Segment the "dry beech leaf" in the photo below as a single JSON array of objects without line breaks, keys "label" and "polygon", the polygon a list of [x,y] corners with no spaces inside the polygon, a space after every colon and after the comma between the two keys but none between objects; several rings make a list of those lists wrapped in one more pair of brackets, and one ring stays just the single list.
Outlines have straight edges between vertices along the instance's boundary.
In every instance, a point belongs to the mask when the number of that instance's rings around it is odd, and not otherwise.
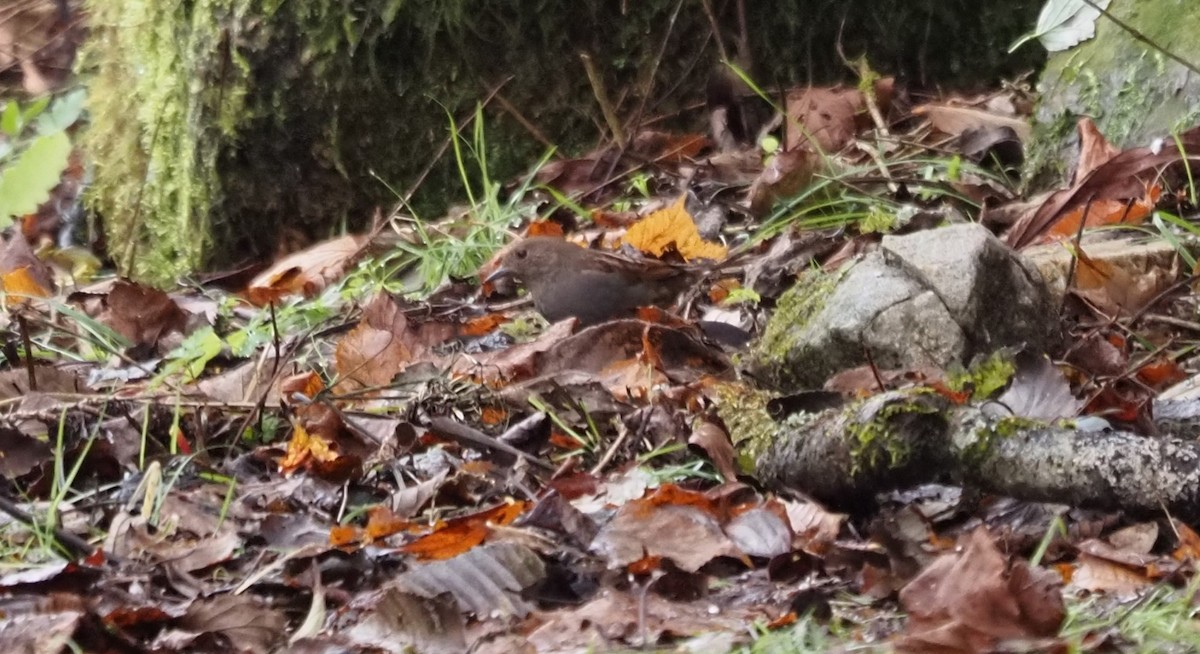
[{"label": "dry beech leaf", "polygon": [[362,251],[365,241],[363,236],[348,235],[320,243],[304,250],[288,255],[257,276],[250,282],[247,292],[248,299],[255,304],[262,306],[286,296],[296,294],[308,297],[322,290],[330,283],[341,277],[357,255]]},{"label": "dry beech leaf", "polygon": [[722,260],[728,255],[724,245],[703,241],[692,217],[685,208],[686,196],[682,196],[670,206],[652,213],[631,227],[624,236],[622,241],[652,256],[660,257],[665,253],[673,250],[688,261],[700,259]]},{"label": "dry beech leaf", "polygon": [[737,480],[737,471],[735,463],[736,455],[728,433],[716,423],[708,420],[704,420],[695,425],[689,439],[689,445],[694,445],[702,449],[713,463],[724,481],[733,482]]},{"label": "dry beech leaf", "polygon": [[186,316],[170,296],[159,290],[124,280],[117,280],[113,285],[105,301],[107,308],[103,321],[136,346],[153,346],[163,336],[173,331],[183,332],[186,324]]},{"label": "dry beech leaf", "polygon": [[728,522],[724,530],[738,549],[748,555],[765,558],[772,558],[792,551],[793,534],[786,519],[777,512],[772,510],[767,506],[757,506],[739,514]]},{"label": "dry beech leaf", "polygon": [[412,360],[412,353],[405,341],[409,323],[398,305],[385,294],[379,294],[365,309],[358,325],[338,342],[335,355],[335,367],[340,383],[339,391],[350,392],[366,388],[385,386]]},{"label": "dry beech leaf", "polygon": [[1091,117],[1085,116],[1078,120],[1077,126],[1080,142],[1079,160],[1073,177],[1077,180],[1082,180],[1120,153],[1120,149],[1110,143],[1098,129]]},{"label": "dry beech leaf", "polygon": [[895,643],[896,651],[905,653],[948,652],[973,653],[998,650],[1006,641],[1056,637],[1066,615],[1058,574],[1032,567],[1020,559],[1010,560],[999,551],[985,528],[979,527],[965,537],[958,551],[940,556],[901,590],[900,601],[910,615],[906,631]]},{"label": "dry beech leaf", "polygon": [[[837,87],[812,87],[792,90],[788,93],[786,101],[786,123],[785,150],[814,149],[822,153],[831,154],[841,150],[854,139],[859,129],[867,128],[871,123],[864,95],[856,88]],[[893,78],[883,78],[876,81],[874,90],[877,105],[885,114],[890,104],[894,82]]]},{"label": "dry beech leaf", "polygon": [[543,579],[546,573],[544,564],[538,554],[523,545],[513,542],[498,542],[481,546],[448,559],[414,566],[396,578],[396,585],[404,590],[423,597],[435,597],[448,591],[455,599],[461,610],[470,612],[481,618],[496,615],[524,616],[534,608],[522,598],[520,593]]},{"label": "dry beech leaf", "polygon": [[1178,147],[1170,143],[1158,150],[1147,147],[1134,148],[1122,151],[1081,179],[1077,179],[1073,187],[1054,192],[1035,211],[1020,218],[1004,238],[1010,246],[1019,249],[1033,243],[1063,216],[1080,209],[1090,203],[1095,207],[1102,201],[1114,200],[1124,204],[1131,200],[1145,199],[1167,169],[1182,169],[1181,164],[1185,159],[1194,171],[1200,161],[1200,127],[1196,127],[1178,135]]},{"label": "dry beech leaf", "polygon": [[[465,621],[460,612],[448,596],[428,598],[402,590],[394,582],[376,592],[355,601],[350,608],[368,615],[345,631],[345,636],[353,643],[367,650],[384,652],[411,651],[426,654],[455,654],[469,650],[465,632]],[[346,649],[338,646],[339,651]]]},{"label": "dry beech leaf", "polygon": [[747,192],[748,201],[752,214],[760,216],[770,210],[777,200],[796,195],[808,185],[821,162],[820,157],[814,152],[806,148],[798,148],[774,154],[766,165],[760,175],[756,178]]},{"label": "dry beech leaf", "polygon": [[624,504],[593,540],[590,549],[606,559],[610,567],[625,567],[651,557],[669,559],[685,572],[695,572],[717,556],[743,558],[743,554],[723,531],[712,500],[702,494],[684,490],[672,485],[665,485],[646,497]]},{"label": "dry beech leaf", "polygon": [[491,525],[506,525],[511,523],[525,511],[529,503],[519,501],[512,501],[490,509],[447,521],[432,533],[402,547],[402,551],[427,560],[443,560],[455,557],[483,542],[491,531]]},{"label": "dry beech leaf", "polygon": [[1118,598],[1130,599],[1137,596],[1141,591],[1154,584],[1154,581],[1148,578],[1145,572],[1102,557],[1081,553],[1078,557],[1071,575],[1071,586],[1082,590],[1110,594]]},{"label": "dry beech leaf", "polygon": [[1028,121],[1010,116],[1002,115],[985,110],[968,107],[932,103],[913,107],[912,113],[926,118],[935,129],[949,135],[957,136],[970,130],[1003,127],[1011,128],[1022,142],[1028,142],[1031,135],[1031,128]]}]

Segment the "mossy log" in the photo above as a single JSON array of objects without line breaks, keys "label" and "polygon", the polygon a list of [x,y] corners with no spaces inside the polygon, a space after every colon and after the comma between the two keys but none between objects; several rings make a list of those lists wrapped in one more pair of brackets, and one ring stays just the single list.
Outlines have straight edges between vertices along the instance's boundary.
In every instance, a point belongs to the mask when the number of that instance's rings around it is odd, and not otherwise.
[{"label": "mossy log", "polygon": [[1200,518],[1200,443],[1173,437],[1148,437],[1121,431],[1084,432],[1065,425],[1048,425],[1015,418],[997,418],[976,407],[950,407],[938,394],[887,393],[849,407],[791,416],[781,423],[774,440],[759,454],[755,473],[768,485],[800,489],[837,508],[854,509],[868,505],[877,493],[908,485],[936,481],[1032,501],[1043,501],[1143,514],[1165,511],[1191,521]]}]

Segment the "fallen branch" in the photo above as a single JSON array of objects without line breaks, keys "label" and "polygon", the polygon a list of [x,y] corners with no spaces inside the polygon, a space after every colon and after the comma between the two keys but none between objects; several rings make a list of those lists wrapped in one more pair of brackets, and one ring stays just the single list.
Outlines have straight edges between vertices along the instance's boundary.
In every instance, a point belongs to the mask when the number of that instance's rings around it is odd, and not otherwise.
[{"label": "fallen branch", "polygon": [[1083,432],[1070,425],[1048,425],[1011,417],[995,417],[977,407],[952,407],[939,395],[892,392],[879,395],[855,406],[790,416],[780,426],[773,441],[758,457],[757,472],[764,483],[800,489],[835,507],[852,508],[868,505],[877,493],[912,484],[939,481],[1032,501],[1046,501],[1135,513],[1169,512],[1186,520],[1200,519],[1200,443],[1175,437],[1148,437],[1121,431]]}]

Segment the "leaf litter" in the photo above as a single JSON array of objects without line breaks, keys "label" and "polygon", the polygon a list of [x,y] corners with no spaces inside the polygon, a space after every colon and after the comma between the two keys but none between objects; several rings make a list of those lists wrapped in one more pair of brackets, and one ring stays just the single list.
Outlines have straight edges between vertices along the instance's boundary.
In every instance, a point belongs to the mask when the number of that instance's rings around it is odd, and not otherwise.
[{"label": "leaf litter", "polygon": [[[90,651],[580,651],[638,647],[745,646],[749,630],[783,631],[811,619],[846,630],[864,644],[906,651],[979,652],[1004,648],[1065,649],[1065,600],[1088,593],[1125,599],[1191,580],[1200,538],[1179,520],[1143,521],[1061,505],[968,495],[953,487],[924,485],[869,500],[874,509],[839,512],[805,497],[802,489],[762,489],[743,464],[752,444],[731,441],[728,385],[739,385],[738,350],[764,326],[782,292],[807,268],[834,268],[891,232],[920,229],[959,219],[988,220],[1016,247],[1054,241],[1074,254],[1062,301],[1068,344],[1057,360],[1021,355],[990,401],[1015,418],[1048,420],[1092,415],[1120,425],[1150,426],[1155,396],[1188,375],[1190,280],[1178,264],[1138,276],[1101,257],[1082,232],[1098,226],[1142,224],[1167,209],[1195,217],[1182,189],[1200,131],[1188,130],[1172,145],[1117,151],[1087,121],[1079,124],[1084,150],[1071,186],[1028,202],[995,171],[1016,165],[1029,128],[1021,94],[942,98],[908,110],[894,101],[895,81],[877,80],[869,93],[846,87],[794,89],[776,126],[778,152],[724,138],[720,153],[705,135],[642,131],[624,152],[610,148],[548,163],[535,173],[547,194],[528,209],[521,234],[564,236],[581,245],[676,264],[698,261],[735,262],[719,279],[704,278],[675,305],[581,329],[570,320],[547,326],[505,286],[479,290],[468,280],[448,279],[424,298],[398,292],[371,267],[388,253],[381,231],[332,239],[282,258],[233,292],[204,284],[165,292],[118,278],[78,288],[57,262],[40,259],[20,231],[9,238],[0,265],[8,311],[3,320],[0,447],[6,553],[3,646],[57,652],[70,640]],[[825,406],[898,388],[922,387],[963,404],[983,385],[981,376],[962,386],[959,371],[869,367],[831,377],[825,395],[775,398],[775,406]],[[550,202],[568,196],[581,212]]]}]

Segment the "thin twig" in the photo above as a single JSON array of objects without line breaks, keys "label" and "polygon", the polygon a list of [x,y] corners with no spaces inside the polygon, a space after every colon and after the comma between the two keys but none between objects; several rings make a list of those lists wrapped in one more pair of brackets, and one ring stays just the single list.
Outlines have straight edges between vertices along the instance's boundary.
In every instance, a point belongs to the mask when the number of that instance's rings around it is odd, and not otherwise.
[{"label": "thin twig", "polygon": [[579,52],[579,57],[583,65],[595,98],[600,107],[604,119],[617,145],[622,147],[626,142],[626,136],[623,126],[620,121],[617,112],[610,99],[601,73],[593,61],[590,55],[585,52]]},{"label": "thin twig", "polygon": [[495,93],[495,99],[502,109],[510,115],[515,120],[536,140],[547,148],[556,148],[555,144],[549,140],[546,136],[500,93]]}]

